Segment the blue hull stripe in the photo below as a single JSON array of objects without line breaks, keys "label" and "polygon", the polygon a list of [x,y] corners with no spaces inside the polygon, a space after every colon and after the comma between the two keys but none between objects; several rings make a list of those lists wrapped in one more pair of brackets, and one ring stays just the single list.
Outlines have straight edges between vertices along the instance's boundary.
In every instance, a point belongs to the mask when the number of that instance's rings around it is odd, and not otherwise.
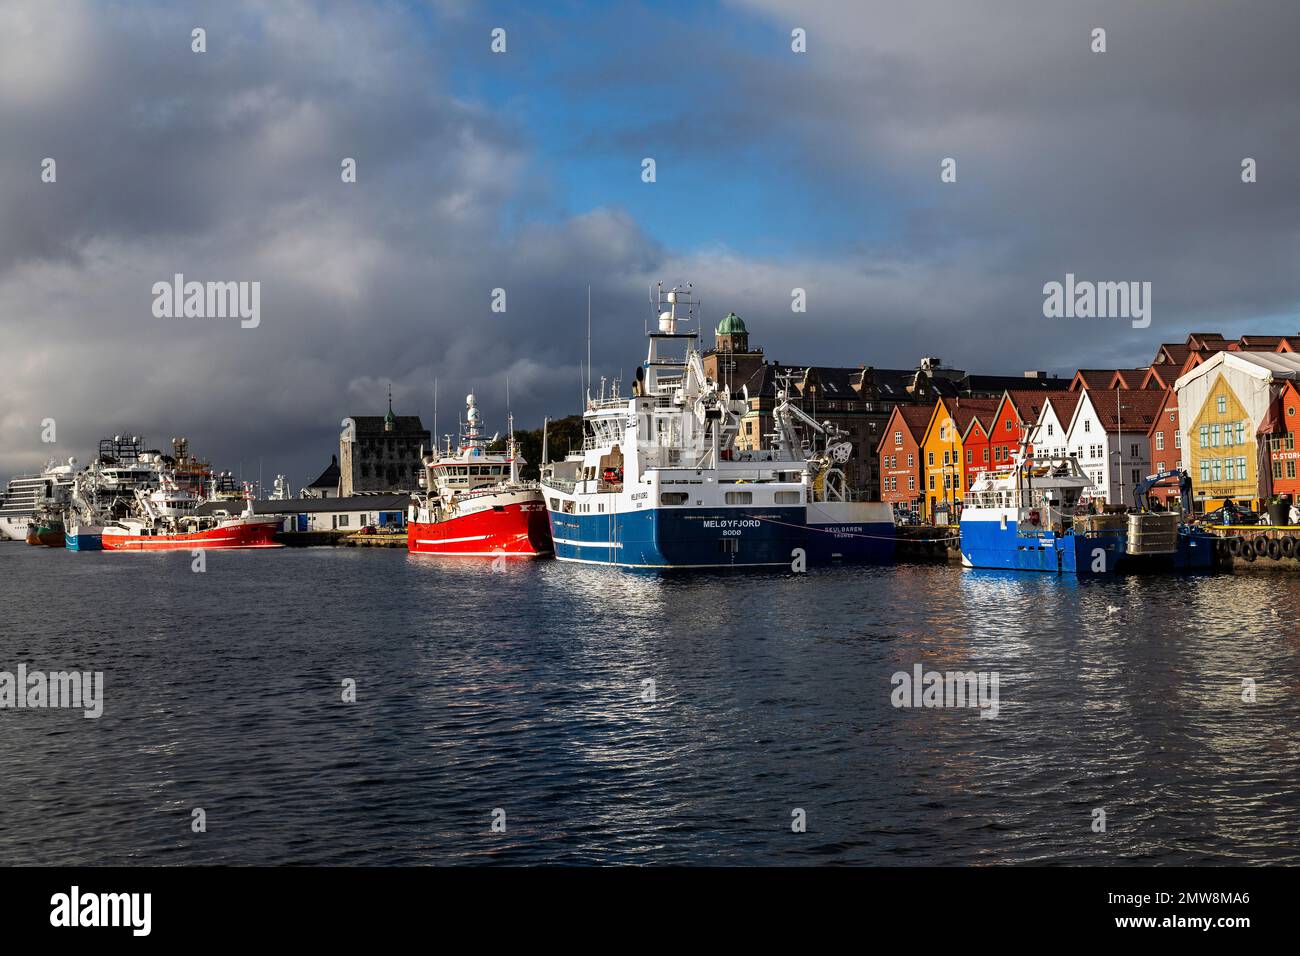
[{"label": "blue hull stripe", "polygon": [[811,564],[829,561],[887,561],[893,556],[893,527],[891,523],[836,525],[821,529],[807,526],[803,507],[752,510],[732,508],[647,509],[621,513],[591,514],[549,513],[557,559],[644,568],[682,567],[790,566],[801,549]]}]

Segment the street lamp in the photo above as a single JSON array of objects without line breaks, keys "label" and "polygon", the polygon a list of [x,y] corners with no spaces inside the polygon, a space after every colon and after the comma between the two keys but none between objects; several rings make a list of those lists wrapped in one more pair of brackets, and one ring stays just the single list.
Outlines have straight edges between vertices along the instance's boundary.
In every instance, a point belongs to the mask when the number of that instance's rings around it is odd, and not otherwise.
[{"label": "street lamp", "polygon": [[1124,504],[1124,486],[1123,469],[1124,465],[1123,448],[1122,410],[1127,409],[1131,410],[1133,406],[1120,403],[1120,390],[1116,388],[1116,400],[1118,443],[1118,449],[1116,453],[1118,457],[1119,501],[1120,506]]}]

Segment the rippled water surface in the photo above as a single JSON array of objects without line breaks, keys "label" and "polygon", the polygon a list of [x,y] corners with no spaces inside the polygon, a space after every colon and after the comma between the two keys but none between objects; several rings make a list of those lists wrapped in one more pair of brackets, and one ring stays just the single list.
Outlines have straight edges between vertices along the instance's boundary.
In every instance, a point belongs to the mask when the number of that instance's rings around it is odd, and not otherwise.
[{"label": "rippled water surface", "polygon": [[[0,543],[0,668],[103,670],[107,704],[99,721],[68,711],[0,710],[0,864],[849,863],[1141,862],[1300,862],[1300,575],[1272,574],[1089,582],[925,566],[776,573],[641,575],[544,561],[490,573],[488,564],[410,557],[402,550],[320,549],[208,554],[206,573],[192,573],[189,555],[79,554]],[[919,664],[928,669],[998,672],[999,716],[987,720],[971,709],[895,709],[890,676]],[[191,832],[192,809],[205,809],[207,833]],[[357,703],[341,701],[345,678],[358,683]],[[807,833],[791,832],[794,809],[806,812]],[[491,832],[494,809],[505,810],[506,833]],[[1242,702],[1244,678],[1256,681],[1257,701]],[[1106,832],[1092,832],[1095,809],[1106,811]]]}]

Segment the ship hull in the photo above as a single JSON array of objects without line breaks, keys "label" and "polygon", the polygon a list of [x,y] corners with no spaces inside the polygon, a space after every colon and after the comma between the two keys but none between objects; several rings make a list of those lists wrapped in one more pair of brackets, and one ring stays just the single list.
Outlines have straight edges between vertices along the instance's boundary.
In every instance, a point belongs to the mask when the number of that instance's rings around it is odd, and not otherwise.
[{"label": "ship hull", "polygon": [[891,507],[887,504],[879,502],[829,502],[813,502],[807,506],[806,523],[807,550],[809,561],[815,564],[836,563],[888,563],[893,560],[896,538]]},{"label": "ship hull", "polygon": [[94,526],[85,526],[68,529],[65,533],[65,546],[67,550],[78,551],[98,551],[103,550],[102,537],[102,527]]},{"label": "ship hull", "polygon": [[43,546],[53,548],[63,548],[65,544],[65,536],[63,530],[43,527],[29,530],[26,537],[26,543],[31,546]]},{"label": "ship hull", "polygon": [[1121,530],[1058,534],[1046,532],[1021,535],[1014,520],[972,520],[968,510],[961,523],[961,560],[965,567],[1077,575],[1081,577],[1096,577],[1153,571],[1193,572],[1209,570],[1213,562],[1213,543],[1200,535],[1179,533],[1176,551],[1170,554],[1137,556],[1126,553],[1127,535]]},{"label": "ship hull", "polygon": [[827,511],[812,513],[802,507],[757,509],[715,508],[650,508],[621,513],[581,514],[550,512],[551,531],[558,560],[639,568],[762,567],[798,567],[800,563],[884,563],[893,558],[894,526],[885,514]]},{"label": "ship hull", "polygon": [[125,529],[110,527],[104,529],[100,539],[104,551],[145,551],[279,548],[284,546],[274,539],[280,525],[278,521],[237,521],[202,531],[181,533],[137,534]]},{"label": "ship hull", "polygon": [[[463,557],[492,557],[531,558],[549,555],[553,549],[545,507],[540,494],[514,492],[501,496],[482,496],[475,499],[475,511],[434,522],[407,521],[408,551],[413,554],[433,554]],[[505,503],[492,504],[495,499]]]}]

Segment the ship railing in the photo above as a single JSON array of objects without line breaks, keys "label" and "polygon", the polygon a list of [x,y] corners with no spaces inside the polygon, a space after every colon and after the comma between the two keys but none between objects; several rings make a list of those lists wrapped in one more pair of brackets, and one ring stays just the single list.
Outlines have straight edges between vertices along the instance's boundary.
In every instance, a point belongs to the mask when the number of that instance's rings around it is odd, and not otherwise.
[{"label": "ship railing", "polygon": [[551,488],[566,493],[573,493],[577,484],[575,480],[561,479],[548,479],[545,483],[546,487]]}]

